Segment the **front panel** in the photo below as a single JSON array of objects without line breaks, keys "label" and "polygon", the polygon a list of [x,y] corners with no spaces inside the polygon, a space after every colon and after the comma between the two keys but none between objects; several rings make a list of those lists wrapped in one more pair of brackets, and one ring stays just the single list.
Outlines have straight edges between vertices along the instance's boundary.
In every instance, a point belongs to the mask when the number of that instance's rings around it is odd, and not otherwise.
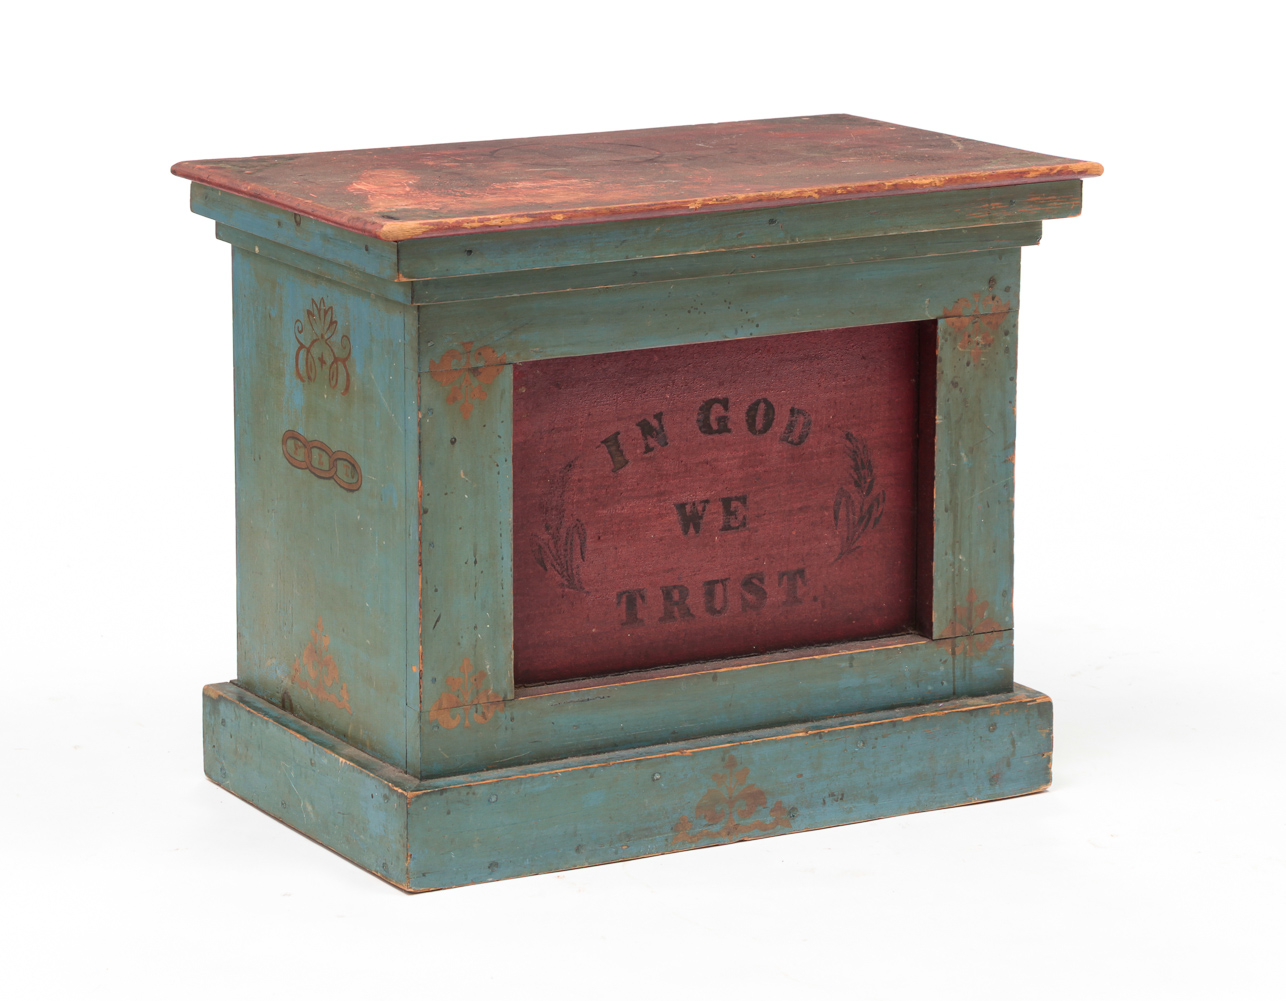
[{"label": "front panel", "polygon": [[980,253],[781,272],[766,284],[756,275],[420,306],[424,572],[422,777],[792,723],[824,716],[1010,690],[1014,663],[1009,621],[1010,551],[995,541],[992,521],[1011,499],[1013,330],[1017,293],[1017,252]]},{"label": "front panel", "polygon": [[919,325],[910,322],[525,363],[514,369],[514,673],[519,685],[792,649],[900,633],[912,627],[914,612]]}]

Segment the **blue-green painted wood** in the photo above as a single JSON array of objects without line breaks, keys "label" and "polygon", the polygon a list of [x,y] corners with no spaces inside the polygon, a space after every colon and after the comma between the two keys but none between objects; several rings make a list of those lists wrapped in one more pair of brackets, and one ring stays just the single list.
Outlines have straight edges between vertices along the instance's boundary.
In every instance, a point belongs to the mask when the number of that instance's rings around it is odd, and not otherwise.
[{"label": "blue-green painted wood", "polygon": [[677,281],[424,306],[420,307],[420,355],[422,367],[462,341],[489,346],[512,363],[537,359],[868,324],[939,318],[961,297],[989,287],[1011,287],[1011,308],[1017,308],[1019,250],[1015,249]]},{"label": "blue-green painted wood", "polygon": [[367,869],[402,887],[408,882],[407,847],[409,843],[407,797],[414,784],[405,773],[288,714],[276,706],[231,684],[206,686],[203,693],[204,773],[215,783]]},{"label": "blue-green painted wood", "polygon": [[1040,222],[1012,224],[816,242],[645,259],[632,261],[414,281],[414,302],[427,304],[517,295],[755,273],[1012,248],[1039,244],[1043,226]]},{"label": "blue-green painted wood", "polygon": [[494,765],[549,761],[570,756],[641,747],[879,709],[922,704],[959,696],[989,694],[1012,690],[1013,666],[1012,634],[999,633],[985,651],[969,652],[958,644],[910,635],[855,644],[846,651],[799,658],[797,653],[775,661],[761,657],[711,666],[716,669],[622,675],[589,682],[522,689],[488,720],[471,726],[445,728],[423,714],[424,777],[458,774]]},{"label": "blue-green painted wood", "polygon": [[735,210],[649,220],[636,220],[427,238],[393,243],[362,236],[310,218],[194,182],[191,189],[191,211],[237,230],[387,280],[440,278],[566,267],[663,257],[984,226],[997,226],[1076,216],[1081,210],[1081,180],[1070,180],[962,190],[923,192],[781,207],[774,210]]},{"label": "blue-green painted wood", "polygon": [[792,244],[1037,221],[1078,215],[1081,208],[1081,180],[1069,180],[961,190],[924,192],[763,209],[711,212],[666,218],[502,231],[411,240],[398,244],[399,273],[409,280],[579,265]]},{"label": "blue-green painted wood", "polygon": [[[422,562],[423,709],[462,728],[490,710],[453,709],[446,704],[456,697],[472,705],[513,697],[512,538],[512,367],[498,364],[483,371],[464,371],[461,360],[448,375],[436,379],[431,372],[421,374]],[[473,346],[455,345],[476,361]]]},{"label": "blue-green painted wood", "polygon": [[489,881],[1009,797],[1042,790],[1050,781],[1052,707],[1046,697],[1022,687],[1009,694],[950,700],[916,708],[864,713],[725,737],[568,759],[543,766],[504,768],[418,783],[229,684],[206,687],[206,771],[212,780],[363,866],[409,889],[423,890]]},{"label": "blue-green painted wood", "polygon": [[[418,701],[408,706],[408,649],[418,647],[418,628],[408,593],[408,561],[415,561],[417,528],[417,411],[413,367],[417,367],[414,310],[235,248],[233,252],[235,427],[238,595],[238,680],[249,689],[400,768],[414,767],[418,743]],[[283,448],[303,456],[301,440],[283,443],[288,431],[350,455],[362,472],[360,487],[352,491],[291,463]],[[321,338],[313,353],[322,366],[310,379],[300,347]],[[336,385],[329,385],[331,349],[348,360],[334,366]],[[328,466],[324,451],[314,450],[314,467]],[[341,473],[355,481],[354,469],[343,464]]]},{"label": "blue-green painted wood", "polygon": [[[731,212],[383,243],[195,184],[192,204],[234,248],[237,391],[239,684],[206,689],[206,771],[217,783],[399,885],[417,890],[475,882],[1019,794],[1049,782],[1049,700],[1012,685],[1013,388],[1020,247],[1039,240],[1040,220],[1078,213],[1080,180]],[[874,641],[840,652],[670,674],[666,671],[515,691],[512,684],[511,365],[525,360],[902,320],[935,320],[937,379],[927,460],[935,481],[924,628],[934,637]],[[295,377],[293,321],[323,297],[352,346],[353,389],[340,396]],[[362,463],[363,487],[352,494],[287,462],[279,435],[288,428],[353,453]],[[716,774],[729,775],[729,753],[763,795],[746,817],[707,823]],[[335,681],[303,684],[310,645],[321,676],[334,658]]]},{"label": "blue-green painted wood", "polygon": [[425,889],[493,880],[979,802],[1039,791],[1050,783],[1052,709],[1048,699],[1026,688],[1012,694],[838,718],[802,726],[740,734],[717,743],[672,745],[635,758],[620,755],[573,759],[542,769],[515,769],[422,785],[412,794],[409,812],[411,887]]},{"label": "blue-green painted wood", "polygon": [[234,228],[223,223],[216,223],[216,238],[247,252],[264,256],[298,269],[316,274],[330,281],[339,283],[401,303],[412,303],[414,283],[389,281],[346,266]]},{"label": "blue-green painted wood", "polygon": [[269,240],[338,264],[389,280],[398,278],[396,245],[350,232],[326,223],[197,183],[191,185],[190,205],[193,212],[254,236]]},{"label": "blue-green painted wood", "polygon": [[935,425],[932,566],[931,636],[956,636],[955,647],[971,653],[988,644],[993,633],[1013,627],[1013,527],[1017,334],[1017,313],[1013,297],[1018,285],[1007,283],[981,287],[959,301],[959,315],[939,321],[937,328],[937,383]]},{"label": "blue-green painted wood", "polygon": [[429,304],[509,296],[732,275],[1014,248],[1038,244],[1041,238],[1041,222],[1013,224],[788,245],[747,250],[680,255],[636,261],[413,281],[389,281],[217,222],[215,237],[243,249],[398,302]]}]

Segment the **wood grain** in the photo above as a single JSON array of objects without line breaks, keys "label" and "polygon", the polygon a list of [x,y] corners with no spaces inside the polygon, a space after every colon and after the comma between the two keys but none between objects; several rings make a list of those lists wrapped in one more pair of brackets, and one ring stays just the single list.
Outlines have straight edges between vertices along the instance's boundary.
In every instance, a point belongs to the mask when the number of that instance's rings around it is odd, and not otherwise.
[{"label": "wood grain", "polygon": [[966,650],[949,640],[932,641],[917,635],[904,635],[830,647],[787,651],[775,655],[686,664],[682,667],[520,688],[485,726],[445,729],[423,714],[423,778],[482,770],[500,761],[511,766],[803,722],[844,714],[924,704],[950,698],[1010,692],[1013,684],[1013,633],[1001,632],[985,650]]},{"label": "wood grain", "polygon": [[[417,503],[418,437],[416,428],[414,311],[236,248],[233,253],[238,683],[400,768],[417,768],[419,701],[408,704],[408,667],[418,659]],[[292,464],[283,452],[283,434],[289,430],[351,455],[363,471],[361,487],[352,492]]]},{"label": "wood grain", "polygon": [[961,297],[994,284],[1011,287],[1011,308],[1017,308],[1019,250],[1011,249],[750,274],[700,278],[638,286],[633,285],[420,306],[421,365],[463,341],[489,345],[515,362],[873,324],[938,319]]},{"label": "wood grain", "polygon": [[[191,186],[192,211],[248,236],[306,254],[341,273],[357,272],[388,281],[432,281],[627,262],[664,262],[657,260],[821,243],[972,228],[981,230],[1079,215],[1082,180],[1075,179],[986,188],[921,192],[842,201],[783,206],[768,210],[728,210],[715,213],[523,230],[504,230],[390,243],[371,239],[283,209],[196,183]],[[429,284],[422,295],[434,297]]]},{"label": "wood grain", "polygon": [[777,247],[673,256],[646,260],[409,281],[390,281],[218,222],[215,237],[246,250],[398,302],[422,304],[447,303],[481,299],[769,272],[1016,248],[1040,243],[1042,228],[1039,222],[794,244]]},{"label": "wood grain", "polygon": [[1013,543],[1017,346],[1017,310],[1007,309],[1016,286],[1004,283],[959,299],[960,314],[937,323],[937,370],[933,425],[936,430],[933,452],[934,474],[931,607],[924,628],[933,637],[957,636],[959,649],[971,650],[988,643],[987,635],[1013,626]]},{"label": "wood grain", "polygon": [[697,214],[732,207],[766,207],[912,191],[950,189],[1093,176],[1103,172],[1097,163],[1034,153],[848,115],[819,116],[526,139],[182,162],[171,169],[179,176],[386,241],[490,230],[566,225],[570,223]]},{"label": "wood grain", "polygon": [[[1074,179],[975,189],[917,192],[851,200],[699,214],[533,229],[503,230],[398,242],[397,246],[398,274],[409,279],[434,279],[653,259],[955,229],[1017,224],[1079,215],[1082,202],[1082,180]],[[280,211],[242,199],[268,215]]]},{"label": "wood grain", "polygon": [[204,691],[205,771],[210,780],[403,889],[424,890],[477,883],[1015,796],[1042,790],[1050,781],[1052,708],[1047,697],[1019,686],[1009,694],[950,700],[909,709],[895,709],[653,747],[418,781],[233,685],[210,685]]}]

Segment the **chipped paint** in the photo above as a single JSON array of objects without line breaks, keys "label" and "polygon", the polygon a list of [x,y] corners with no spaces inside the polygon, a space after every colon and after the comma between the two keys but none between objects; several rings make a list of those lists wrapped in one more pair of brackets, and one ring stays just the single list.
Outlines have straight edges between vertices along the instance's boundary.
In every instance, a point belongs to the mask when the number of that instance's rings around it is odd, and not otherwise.
[{"label": "chipped paint", "polygon": [[503,141],[184,162],[171,168],[177,175],[384,241],[615,220],[655,218],[736,208],[765,208],[914,191],[993,186],[1102,174],[1099,163],[1034,153],[848,115],[820,116]]}]

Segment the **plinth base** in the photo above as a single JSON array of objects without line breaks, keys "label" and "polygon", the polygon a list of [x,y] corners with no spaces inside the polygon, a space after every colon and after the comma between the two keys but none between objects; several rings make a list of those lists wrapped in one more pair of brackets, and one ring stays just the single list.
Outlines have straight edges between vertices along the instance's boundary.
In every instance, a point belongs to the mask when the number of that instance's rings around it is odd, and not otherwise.
[{"label": "plinth base", "polygon": [[205,771],[212,781],[404,890],[421,891],[527,875],[1022,795],[1043,790],[1050,782],[1053,707],[1048,697],[1019,685],[1010,693],[824,719],[794,725],[421,781],[360,751],[232,684],[215,684],[204,688]]}]

